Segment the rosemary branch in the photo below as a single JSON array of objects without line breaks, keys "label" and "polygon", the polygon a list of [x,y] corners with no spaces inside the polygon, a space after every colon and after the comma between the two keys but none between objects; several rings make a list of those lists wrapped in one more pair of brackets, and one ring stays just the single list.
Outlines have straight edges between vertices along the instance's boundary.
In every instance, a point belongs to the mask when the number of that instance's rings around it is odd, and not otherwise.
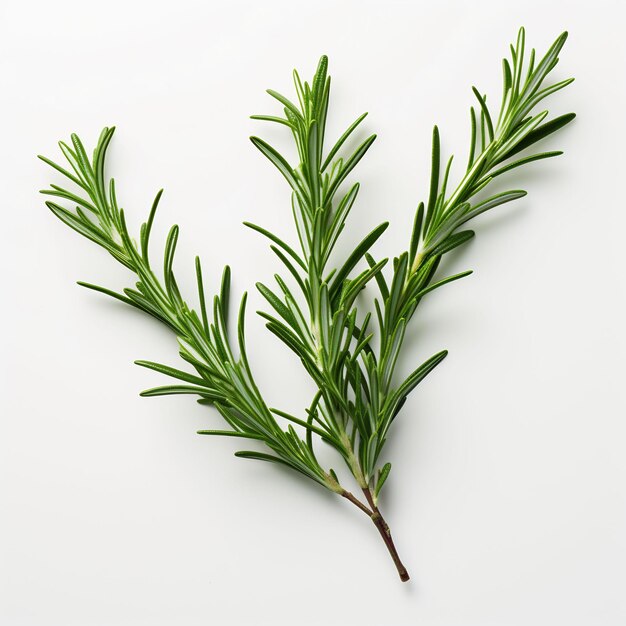
[{"label": "rosemary branch", "polygon": [[[327,57],[322,57],[310,84],[294,70],[295,101],[269,89],[268,93],[281,104],[283,116],[258,115],[253,118],[280,124],[289,130],[297,151],[298,163],[295,167],[265,140],[252,136],[252,142],[283,176],[291,190],[291,208],[297,241],[291,245],[257,224],[246,225],[266,236],[287,273],[275,276],[276,287],[256,284],[272,311],[260,311],[268,329],[295,353],[318,389],[301,418],[266,405],[248,363],[245,340],[246,293],[241,300],[236,330],[228,327],[231,270],[224,268],[220,292],[207,301],[200,259],[196,259],[198,311],[192,308],[182,296],[172,268],[180,229],[173,225],[166,240],[160,277],[150,262],[150,234],[162,192],[158,192],[137,243],[128,232],[124,211],[118,205],[114,180],[106,177],[106,153],[115,129],[103,129],[91,159],[78,136],[59,146],[68,165],[63,167],[45,157],[39,157],[79,189],[76,193],[56,184],[41,192],[53,198],[45,203],[62,222],[99,245],[134,274],[136,283],[121,293],[87,283],[78,283],[146,312],[170,328],[178,338],[181,357],[194,373],[142,359],[137,364],[176,379],[176,383],[143,391],[142,395],[193,394],[200,403],[214,406],[227,424],[225,429],[201,430],[200,434],[230,436],[260,442],[265,450],[240,450],[235,456],[283,464],[349,501],[370,517],[382,538],[403,581],[409,579],[379,508],[380,495],[392,465],[379,461],[392,424],[412,390],[447,356],[445,350],[430,357],[401,382],[394,371],[403,347],[406,327],[425,295],[472,272],[436,278],[442,256],[473,238],[473,230],[460,230],[469,221],[488,210],[525,196],[525,191],[511,190],[485,198],[482,193],[493,179],[520,166],[561,154],[555,151],[531,153],[513,160],[514,156],[566,125],[575,115],[568,114],[546,121],[547,111],[535,112],[536,107],[548,96],[569,84],[571,79],[543,86],[556,64],[567,34],[560,35],[538,63],[533,49],[526,59],[524,28],[520,30],[509,59],[503,59],[503,91],[497,118],[489,110],[486,97],[473,87],[478,105],[470,110],[471,140],[466,170],[454,189],[449,183],[452,159],[441,169],[439,130],[433,129],[431,174],[428,200],[417,208],[409,247],[392,260],[390,276],[385,276],[388,259],[375,260],[370,251],[387,227],[386,221],[376,227],[339,263],[330,263],[337,253],[337,244],[359,193],[359,183],[346,184],[351,173],[376,140],[373,134],[347,154],[348,141],[367,115],[360,115],[327,151],[325,140],[331,86]],[[366,499],[362,501],[346,489],[333,469],[324,469],[318,462],[314,447],[321,441],[332,447],[343,461]],[[363,314],[359,293],[374,281],[378,290],[373,310]],[[58,203],[72,204],[73,212]]]}]

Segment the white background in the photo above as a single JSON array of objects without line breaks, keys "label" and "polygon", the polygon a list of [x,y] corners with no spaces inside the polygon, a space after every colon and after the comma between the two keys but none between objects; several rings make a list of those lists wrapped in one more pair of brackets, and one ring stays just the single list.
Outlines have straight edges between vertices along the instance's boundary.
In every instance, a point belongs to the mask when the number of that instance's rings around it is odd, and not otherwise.
[{"label": "white background", "polygon": [[[626,344],[624,154],[626,98],[624,18],[618,2],[469,2],[170,2],[4,2],[0,11],[2,232],[2,371],[0,459],[0,624],[8,626],[313,625],[405,626],[623,626],[626,622],[626,406],[624,386]],[[154,192],[165,186],[156,241],[174,221],[182,226],[176,270],[187,294],[193,287],[192,256],[201,254],[212,291],[226,261],[234,268],[234,298],[250,289],[249,344],[254,368],[270,404],[301,414],[313,391],[292,355],[267,332],[253,311],[262,304],[252,285],[260,279],[270,283],[278,265],[263,238],[240,225],[247,218],[293,239],[286,186],[247,139],[258,133],[290,151],[284,134],[247,117],[279,110],[264,92],[268,86],[291,94],[290,71],[295,66],[310,77],[320,53],[329,54],[334,82],[330,129],[335,134],[365,109],[371,113],[363,129],[380,137],[356,173],[363,186],[343,244],[345,250],[385,218],[392,222],[375,253],[393,256],[405,248],[415,205],[426,196],[431,126],[440,124],[444,151],[465,160],[472,84],[499,98],[501,57],[523,23],[530,43],[543,51],[564,28],[571,32],[554,79],[576,76],[576,83],[549,101],[554,114],[577,111],[575,123],[542,145],[567,154],[510,175],[510,187],[528,189],[528,197],[480,220],[477,239],[446,263],[449,272],[473,268],[475,275],[432,295],[414,321],[402,368],[406,372],[442,347],[451,354],[407,403],[386,454],[394,465],[383,506],[413,581],[401,585],[374,527],[351,505],[274,466],[233,458],[238,442],[198,437],[194,430],[219,426],[219,417],[186,397],[140,399],[139,390],[166,382],[161,376],[132,365],[137,357],[178,364],[174,338],[152,320],[74,285],[77,278],[117,288],[130,285],[129,276],[104,253],[62,225],[45,208],[37,190],[59,180],[35,155],[58,156],[56,141],[78,131],[91,147],[103,125],[117,125],[109,165],[134,228],[145,218]]]}]

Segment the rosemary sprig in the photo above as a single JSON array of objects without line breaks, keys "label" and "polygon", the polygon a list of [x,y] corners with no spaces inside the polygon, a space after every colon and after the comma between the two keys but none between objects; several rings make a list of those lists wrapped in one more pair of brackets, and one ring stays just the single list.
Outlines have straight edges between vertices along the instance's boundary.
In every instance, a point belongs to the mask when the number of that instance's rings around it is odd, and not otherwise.
[{"label": "rosemary sprig", "polygon": [[[237,451],[239,457],[281,463],[350,501],[370,517],[385,542],[402,580],[409,578],[392,541],[390,531],[377,505],[392,464],[380,460],[391,426],[412,390],[446,357],[446,350],[433,355],[400,382],[394,371],[404,343],[406,327],[426,294],[468,275],[471,271],[435,279],[442,256],[473,238],[473,230],[461,230],[467,222],[486,211],[526,195],[517,189],[486,197],[482,193],[493,179],[524,164],[562,154],[558,152],[537,152],[513,159],[518,154],[573,120],[573,113],[546,121],[547,111],[534,112],[543,99],[569,84],[572,79],[544,86],[567,36],[561,35],[537,64],[534,49],[526,60],[524,32],[521,28],[510,58],[503,61],[503,91],[497,119],[488,107],[486,97],[473,87],[478,105],[470,110],[471,138],[468,160],[464,175],[454,189],[450,183],[452,157],[441,170],[439,129],[433,129],[430,188],[427,202],[419,204],[407,249],[393,259],[390,276],[384,277],[388,259],[375,260],[369,251],[387,228],[387,222],[375,227],[340,263],[330,264],[359,192],[358,182],[346,185],[348,177],[376,139],[372,134],[352,152],[345,153],[346,143],[365,117],[363,113],[327,151],[325,141],[330,92],[327,57],[322,57],[311,83],[304,82],[294,70],[295,101],[269,89],[268,93],[282,105],[283,117],[262,114],[253,118],[283,125],[290,131],[299,157],[295,168],[275,148],[256,136],[251,141],[285,178],[290,189],[296,241],[291,245],[259,225],[246,224],[267,237],[287,273],[275,276],[276,288],[259,282],[256,286],[272,310],[259,312],[270,331],[295,353],[318,389],[301,418],[266,405],[247,360],[244,329],[246,294],[242,296],[236,330],[227,328],[231,271],[225,267],[220,292],[207,304],[200,261],[195,259],[199,308],[196,312],[183,298],[172,270],[179,230],[173,225],[166,240],[161,276],[154,271],[149,258],[150,235],[161,192],[157,196],[137,242],[129,235],[123,210],[118,206],[114,181],[105,176],[106,152],[115,129],[104,128],[90,160],[80,139],[73,134],[71,144],[59,144],[70,169],[40,157],[80,189],[77,193],[56,185],[42,192],[54,198],[45,204],[69,227],[101,246],[135,275],[137,283],[119,293],[87,283],[78,284],[109,295],[149,314],[168,326],[178,337],[181,358],[194,369],[194,373],[144,360],[136,363],[176,379],[177,383],[144,391],[143,396],[185,393],[199,396],[199,403],[213,405],[225,420],[226,429],[198,431],[202,434],[231,436],[261,441],[267,451]],[[334,448],[363,492],[364,501],[343,487],[334,471],[320,466],[314,448],[320,440]],[[374,281],[378,291],[373,311],[362,314],[358,294]],[[75,207],[73,212],[58,204],[59,199]]]},{"label": "rosemary sprig", "polygon": [[273,454],[240,451],[239,456],[283,463],[321,484],[338,490],[336,483],[318,464],[309,448],[292,427],[284,431],[266,405],[255,383],[246,355],[244,323],[245,318],[246,294],[240,302],[237,332],[233,341],[227,327],[231,270],[227,266],[223,273],[220,294],[213,296],[212,307],[206,302],[200,258],[196,258],[196,273],[200,313],[196,312],[183,300],[173,272],[173,264],[179,232],[178,225],[173,225],[168,234],[163,255],[162,280],[156,275],[149,258],[150,234],[162,191],[158,191],[147,221],[141,226],[139,244],[132,239],[127,228],[124,211],[118,205],[113,178],[107,181],[104,174],[106,153],[115,129],[106,128],[102,131],[91,161],[79,137],[72,135],[72,147],[62,142],[60,147],[70,167],[69,171],[45,158],[41,158],[77,185],[83,193],[79,196],[56,185],[41,193],[78,204],[72,213],[53,201],[45,202],[51,211],[66,224],[104,248],[115,258],[134,273],[137,279],[134,288],[127,288],[120,294],[92,284],[80,282],[82,286],[104,293],[151,315],[173,330],[178,337],[181,358],[194,367],[195,374],[149,361],[139,360],[137,364],[177,379],[177,384],[158,387],[144,391],[142,395],[148,397],[173,394],[192,394],[200,396],[199,403],[215,405],[230,429],[199,431],[203,434],[226,435],[263,441]]}]

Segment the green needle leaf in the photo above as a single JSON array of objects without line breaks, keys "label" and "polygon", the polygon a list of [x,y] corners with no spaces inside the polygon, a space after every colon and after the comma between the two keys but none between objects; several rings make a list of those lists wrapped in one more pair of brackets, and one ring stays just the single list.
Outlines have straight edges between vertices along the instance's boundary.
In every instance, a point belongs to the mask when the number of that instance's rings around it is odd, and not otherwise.
[{"label": "green needle leaf", "polygon": [[379,475],[374,492],[374,497],[376,501],[379,496],[381,490],[384,484],[388,477],[392,467],[391,463],[386,463],[380,471]]},{"label": "green needle leaf", "polygon": [[346,261],[336,274],[330,288],[330,293],[331,299],[334,299],[339,293],[344,281],[357,264],[387,228],[390,223],[384,222],[368,234],[357,246],[350,255]]}]

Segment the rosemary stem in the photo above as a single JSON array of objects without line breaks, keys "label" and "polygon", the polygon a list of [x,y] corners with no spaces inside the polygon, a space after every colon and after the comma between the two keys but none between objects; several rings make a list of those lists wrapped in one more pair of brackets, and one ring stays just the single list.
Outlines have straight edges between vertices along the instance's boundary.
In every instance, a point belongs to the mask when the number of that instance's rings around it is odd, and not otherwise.
[{"label": "rosemary stem", "polygon": [[372,510],[370,517],[372,521],[378,530],[397,569],[401,582],[407,582],[410,578],[409,573],[403,564],[400,558],[392,538],[390,529],[375,503],[373,499],[369,488],[365,488],[363,491]]},{"label": "rosemary stem", "polygon": [[357,498],[350,492],[344,489],[340,494],[343,497],[347,499],[351,502],[367,515],[370,519],[373,513],[373,512]]},{"label": "rosemary stem", "polygon": [[369,488],[364,488],[363,491],[371,509],[366,506],[349,491],[343,490],[340,495],[350,501],[369,517],[379,532],[396,567],[400,578],[402,582],[408,581],[410,577],[400,558],[392,538],[390,529],[374,502]]}]

